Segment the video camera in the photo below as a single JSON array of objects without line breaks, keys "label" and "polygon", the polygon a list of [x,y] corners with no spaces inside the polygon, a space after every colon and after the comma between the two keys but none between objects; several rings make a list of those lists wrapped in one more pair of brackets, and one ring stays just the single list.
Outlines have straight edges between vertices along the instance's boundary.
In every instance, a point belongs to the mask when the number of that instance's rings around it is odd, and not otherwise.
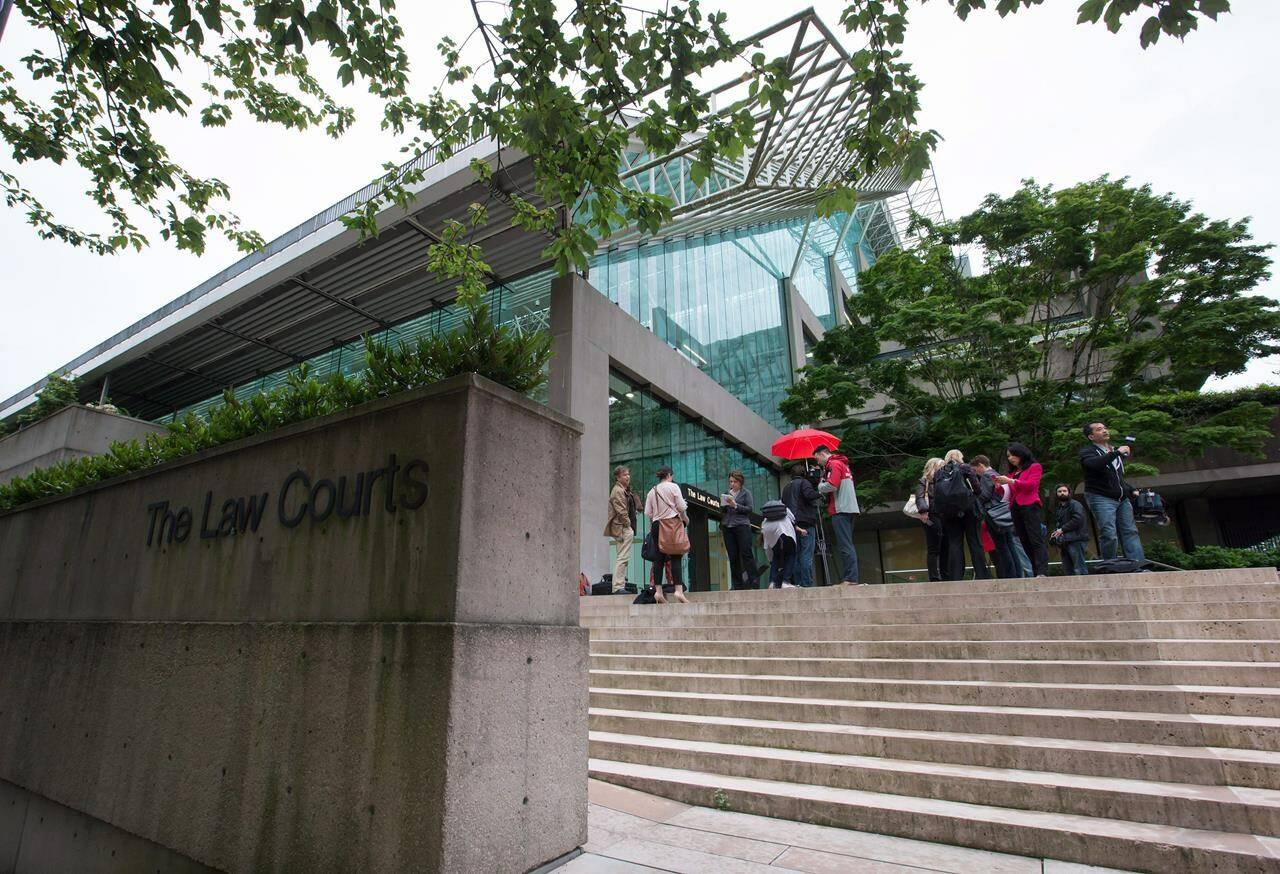
[{"label": "video camera", "polygon": [[825,473],[825,468],[821,466],[806,467],[804,476],[811,484],[816,489],[824,477]]}]

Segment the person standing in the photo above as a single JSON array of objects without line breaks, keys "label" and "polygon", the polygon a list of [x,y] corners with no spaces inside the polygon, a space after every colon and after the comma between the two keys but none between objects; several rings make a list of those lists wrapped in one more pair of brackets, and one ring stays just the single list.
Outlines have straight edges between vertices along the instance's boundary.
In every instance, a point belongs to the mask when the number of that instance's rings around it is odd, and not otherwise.
[{"label": "person standing", "polygon": [[981,539],[980,527],[981,519],[977,498],[980,485],[977,475],[971,466],[965,463],[963,453],[956,448],[945,453],[943,467],[935,477],[935,482],[941,477],[954,476],[958,478],[955,483],[956,493],[960,501],[953,500],[951,505],[943,508],[937,494],[931,506],[940,514],[947,545],[945,556],[945,578],[951,580],[963,580],[965,571],[964,547],[967,542],[975,579],[989,579],[990,575]]},{"label": "person standing", "polygon": [[994,482],[1011,487],[1010,507],[1016,533],[1030,559],[1035,577],[1047,576],[1048,557],[1043,528],[1043,506],[1040,495],[1040,483],[1043,473],[1042,465],[1036,461],[1030,449],[1021,443],[1013,442],[1006,447],[1010,474],[996,476]]},{"label": "person standing", "polygon": [[763,521],[762,526],[762,535],[765,551],[770,557],[770,588],[795,588],[797,545],[799,531],[795,525],[795,516],[782,500],[768,501],[762,508]]},{"label": "person standing", "polygon": [[1059,484],[1055,491],[1057,501],[1056,512],[1056,527],[1049,539],[1058,546],[1061,553],[1064,573],[1068,575],[1086,575],[1088,571],[1086,561],[1084,544],[1088,536],[1084,507],[1073,498],[1069,486],[1065,484]]},{"label": "person standing", "polygon": [[819,445],[814,452],[814,457],[824,470],[824,477],[818,486],[819,493],[828,496],[828,509],[842,565],[842,581],[846,586],[859,584],[858,562],[853,538],[854,516],[860,512],[857,500],[854,482],[846,456],[834,453],[826,445]]},{"label": "person standing", "polygon": [[[661,543],[660,533],[662,520],[678,518],[683,525],[688,525],[687,504],[678,485],[672,481],[673,473],[672,468],[663,466],[656,473],[658,483],[647,492],[644,510],[645,515],[652,521],[650,533],[656,546]],[[682,555],[663,554],[659,546],[659,557],[654,563],[654,575],[655,601],[665,604],[664,589],[664,569],[673,586],[675,601],[682,603],[688,603],[684,593]]]},{"label": "person standing", "polygon": [[1105,423],[1095,422],[1084,426],[1084,433],[1089,443],[1079,451],[1079,458],[1083,471],[1085,500],[1097,526],[1099,551],[1102,559],[1117,558],[1117,545],[1122,546],[1126,558],[1137,561],[1145,561],[1145,553],[1137,530],[1130,498],[1138,493],[1124,478],[1124,461],[1130,457],[1131,449],[1127,444],[1113,448],[1110,443],[1111,435]]},{"label": "person standing", "polygon": [[817,506],[820,496],[816,488],[806,475],[804,464],[796,464],[791,469],[792,479],[783,490],[781,499],[792,513],[797,534],[796,571],[796,585],[803,587],[812,587],[814,583],[814,551],[816,540],[816,527],[818,523]]},{"label": "person standing", "polygon": [[924,527],[927,573],[929,581],[942,581],[942,557],[945,553],[945,541],[941,521],[930,512],[930,500],[933,478],[937,472],[945,463],[942,458],[935,457],[927,460],[915,489],[916,507],[921,516],[920,521]]},{"label": "person standing", "polygon": [[729,492],[722,496],[723,514],[720,524],[731,571],[731,589],[754,589],[759,587],[752,538],[751,512],[753,508],[752,493],[746,488],[743,472],[734,469],[728,476]]},{"label": "person standing", "polygon": [[612,582],[612,589],[615,594],[623,592],[628,580],[628,571],[635,531],[637,513],[639,509],[639,498],[630,490],[631,474],[627,466],[618,466],[614,471],[614,481],[609,498],[609,515],[603,535],[610,538],[616,551]]},{"label": "person standing", "polygon": [[984,515],[985,528],[994,545],[995,565],[998,577],[1004,579],[1024,577],[1018,554],[1023,551],[1014,531],[1012,516],[1008,501],[1009,487],[995,482],[996,473],[992,468],[989,458],[984,455],[975,455],[971,462],[972,468],[977,477],[979,485],[977,496],[980,512]]}]

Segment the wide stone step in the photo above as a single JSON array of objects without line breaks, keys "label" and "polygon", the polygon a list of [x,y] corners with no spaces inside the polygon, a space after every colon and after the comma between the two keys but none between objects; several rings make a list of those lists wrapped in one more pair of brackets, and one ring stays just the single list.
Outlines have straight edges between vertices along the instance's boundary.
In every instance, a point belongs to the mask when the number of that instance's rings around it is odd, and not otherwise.
[{"label": "wide stone step", "polygon": [[1197,640],[1280,640],[1280,619],[1192,620],[1093,622],[980,622],[961,624],[926,624],[869,625],[859,624],[817,625],[813,624],[724,626],[700,624],[680,627],[664,625],[631,625],[606,629],[592,629],[592,637],[651,640],[693,638],[705,640],[768,641],[772,640],[909,641],[1113,640],[1174,639]]},{"label": "wide stone step", "polygon": [[845,626],[918,624],[923,625],[956,624],[1069,622],[1094,623],[1176,620],[1280,620],[1280,601],[1230,601],[1217,602],[1160,604],[1123,604],[1048,606],[1037,605],[940,608],[932,607],[880,610],[823,608],[766,612],[707,613],[697,610],[695,605],[673,605],[660,611],[636,608],[633,612],[582,618],[583,627],[602,629],[628,626],[699,627],[732,627],[768,625]]},{"label": "wide stone step", "polygon": [[1280,689],[1194,685],[1185,686],[1036,683],[1000,683],[987,681],[891,680],[872,678],[830,678],[789,675],[715,674],[682,672],[591,670],[588,679],[593,688],[826,699],[991,706],[1167,713],[1219,714],[1280,718]]},{"label": "wide stone step", "polygon": [[[1246,568],[1188,572],[1184,571],[1121,575],[1060,576],[1026,579],[980,580],[928,583],[904,583],[858,586],[816,587],[805,589],[769,589],[696,592],[688,595],[695,604],[704,601],[723,603],[737,601],[761,603],[777,603],[812,598],[828,598],[838,591],[838,597],[857,599],[868,598],[929,597],[952,594],[1000,593],[1098,589],[1116,591],[1132,588],[1218,586],[1257,584],[1276,584],[1280,581],[1275,568]],[[612,600],[623,601],[623,596],[607,596]]]},{"label": "wide stone step", "polygon": [[1280,793],[1275,790],[1160,782],[790,750],[780,750],[751,745],[693,741],[674,746],[662,740],[642,736],[592,731],[588,742],[591,759],[673,768],[717,774],[1039,811],[1250,834],[1275,836],[1280,829]]},{"label": "wide stone step", "polygon": [[1098,865],[1153,871],[1274,872],[1280,859],[1280,840],[1271,837],[1135,822],[1108,818],[1025,810],[944,800],[732,776],[666,767],[591,759],[588,767],[592,777],[693,804],[726,807],[733,810],[998,851]]},{"label": "wide stone step", "polygon": [[589,712],[590,730],[654,738],[669,747],[679,747],[684,741],[743,742],[778,749],[819,752],[988,767],[1218,786],[1228,785],[1280,790],[1280,752],[1217,747],[1183,746],[902,729],[873,726],[801,722],[612,709],[592,707]]},{"label": "wide stone step", "polygon": [[1116,710],[1089,710],[832,699],[652,690],[615,689],[592,687],[589,694],[589,706],[597,708],[854,725],[862,725],[905,729],[1188,746],[1207,746],[1280,751],[1280,718],[1205,714],[1162,713]]},{"label": "wide stone step", "polygon": [[1145,685],[1193,685],[1265,687],[1280,688],[1280,662],[1264,663],[1216,661],[1110,661],[1001,659],[997,660],[834,658],[660,655],[652,654],[611,654],[592,651],[589,667],[600,670],[641,670],[659,673],[671,671],[717,674],[785,675],[811,677],[857,677],[892,680],[959,680],[997,682],[1130,684]]},{"label": "wide stone step", "polygon": [[707,639],[684,629],[685,637],[656,639],[592,637],[590,650],[601,653],[695,655],[860,658],[1014,659],[1055,660],[1070,659],[1126,661],[1141,660],[1236,661],[1280,662],[1280,640],[1020,640],[942,641],[899,640],[849,641],[814,639],[781,640]]},{"label": "wide stone step", "polygon": [[1280,602],[1280,583],[1246,582],[1221,585],[1169,585],[1122,588],[1050,589],[1003,592],[962,592],[913,595],[908,590],[889,595],[855,595],[868,587],[832,587],[814,590],[818,595],[797,594],[798,590],[784,590],[776,597],[729,598],[729,593],[692,593],[690,604],[633,605],[634,596],[600,596],[579,598],[580,612],[585,625],[600,617],[627,615],[637,616],[654,611],[682,614],[752,614],[800,611],[810,613],[847,609],[872,611],[927,608],[948,609],[1013,607],[1018,606],[1078,606],[1132,604],[1162,604],[1243,601]]}]

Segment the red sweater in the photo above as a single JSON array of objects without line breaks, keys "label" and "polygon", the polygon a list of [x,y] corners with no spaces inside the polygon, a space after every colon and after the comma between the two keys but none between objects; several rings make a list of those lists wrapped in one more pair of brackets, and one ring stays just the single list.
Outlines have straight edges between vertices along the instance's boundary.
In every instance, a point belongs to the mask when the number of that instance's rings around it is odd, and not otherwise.
[{"label": "red sweater", "polygon": [[1040,491],[1040,486],[1043,470],[1041,464],[1037,462],[1032,464],[1024,471],[1011,472],[1012,503],[1019,506],[1041,504]]}]

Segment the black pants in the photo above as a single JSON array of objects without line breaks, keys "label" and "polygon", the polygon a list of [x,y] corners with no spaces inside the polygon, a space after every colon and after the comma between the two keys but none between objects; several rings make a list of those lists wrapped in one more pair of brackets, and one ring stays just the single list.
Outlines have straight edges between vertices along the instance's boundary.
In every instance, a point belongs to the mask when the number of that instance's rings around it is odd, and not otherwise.
[{"label": "black pants", "polygon": [[[669,556],[659,553],[659,559],[653,563],[652,580],[654,586],[663,585],[664,592],[673,591],[675,586],[683,586],[683,568],[682,563],[683,555]],[[659,543],[660,529],[660,523],[656,520],[652,523],[651,530],[655,543]],[[664,585],[664,570],[670,582]]]},{"label": "black pants", "polygon": [[1037,503],[1029,505],[1015,505],[1010,507],[1015,530],[1031,562],[1034,576],[1045,576],[1048,572],[1048,556],[1042,524],[1042,505]]},{"label": "black pants", "polygon": [[944,561],[944,580],[964,580],[965,566],[964,546],[967,542],[975,579],[988,579],[990,574],[981,540],[980,521],[974,512],[957,517],[945,517],[942,521],[946,542],[946,551]]},{"label": "black pants", "polygon": [[932,521],[924,524],[924,532],[926,544],[927,568],[929,581],[942,581],[942,559],[944,540],[940,521]]},{"label": "black pants", "polygon": [[731,589],[755,589],[759,586],[754,554],[752,547],[752,529],[750,525],[743,525],[721,528],[731,569]]}]

